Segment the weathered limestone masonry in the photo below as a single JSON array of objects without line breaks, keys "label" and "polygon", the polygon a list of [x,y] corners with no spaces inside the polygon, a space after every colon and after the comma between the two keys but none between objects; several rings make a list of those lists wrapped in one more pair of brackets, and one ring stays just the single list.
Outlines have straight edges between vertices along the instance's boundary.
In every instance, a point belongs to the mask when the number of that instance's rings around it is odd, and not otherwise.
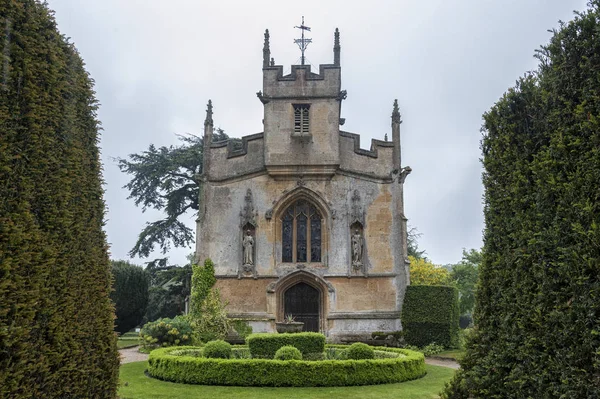
[{"label": "weathered limestone masonry", "polygon": [[293,65],[289,75],[283,75],[283,68],[270,58],[269,35],[266,30],[263,54],[263,90],[256,94],[264,106],[264,132],[242,137],[242,149],[235,150],[231,142],[213,142],[212,105],[209,100],[204,135],[204,168],[200,193],[200,209],[197,227],[197,257],[200,262],[209,257],[214,261],[221,295],[229,302],[228,310],[231,316],[248,320],[256,332],[274,331],[276,321],[282,321],[288,313],[305,323],[305,330],[322,331],[333,341],[364,339],[374,331],[395,331],[401,329],[400,316],[405,289],[409,282],[406,235],[406,220],[403,209],[403,183],[411,168],[400,168],[400,115],[396,100],[392,115],[392,142],[373,140],[370,150],[360,149],[360,135],[339,130],[344,121],[340,117],[341,105],[347,94],[341,88],[339,31],[335,29],[334,64],[320,65],[318,74],[311,71],[310,65]]}]

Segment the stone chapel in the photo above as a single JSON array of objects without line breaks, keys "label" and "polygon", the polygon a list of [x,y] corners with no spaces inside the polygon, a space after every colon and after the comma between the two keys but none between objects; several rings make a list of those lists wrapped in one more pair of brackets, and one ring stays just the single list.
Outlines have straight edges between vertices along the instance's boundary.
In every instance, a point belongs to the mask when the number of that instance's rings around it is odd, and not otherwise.
[{"label": "stone chapel", "polygon": [[405,290],[409,282],[409,264],[407,256],[407,231],[403,200],[403,183],[411,168],[401,166],[400,113],[395,100],[391,120],[391,141],[372,140],[370,150],[360,149],[360,135],[342,130],[341,107],[347,93],[341,89],[341,76],[339,32],[336,28],[334,36],[333,63],[320,65],[318,73],[312,71],[310,65],[292,65],[290,74],[283,75],[283,66],[275,65],[270,53],[268,29],[265,34],[263,53],[263,89],[256,94],[264,106],[263,132],[242,137],[240,148],[231,141],[214,142],[212,105],[209,100],[204,128],[203,169],[200,186],[196,254],[198,260],[212,259],[222,299],[228,301],[227,311],[231,317],[247,320],[256,332],[274,332],[275,324],[289,315],[304,323],[304,330],[322,332],[333,342],[367,338],[375,331],[396,331],[401,329],[400,316]]}]

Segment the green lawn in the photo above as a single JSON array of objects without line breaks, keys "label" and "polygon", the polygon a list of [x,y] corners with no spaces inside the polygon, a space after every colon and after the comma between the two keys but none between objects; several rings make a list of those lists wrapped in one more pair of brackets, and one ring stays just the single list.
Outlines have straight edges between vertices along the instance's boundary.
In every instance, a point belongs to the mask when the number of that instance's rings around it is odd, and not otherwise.
[{"label": "green lawn", "polygon": [[117,345],[118,349],[120,349],[132,347],[140,345],[140,338],[137,336],[120,336],[117,341]]},{"label": "green lawn", "polygon": [[184,398],[266,399],[293,398],[327,399],[331,398],[358,399],[385,399],[389,398],[400,399],[435,399],[447,381],[453,376],[454,370],[448,368],[426,365],[428,375],[418,380],[395,384],[352,387],[296,388],[223,387],[219,386],[205,386],[178,384],[156,380],[148,377],[144,373],[146,362],[137,362],[122,365],[120,369],[120,384],[119,395],[120,399],[140,399],[167,398],[171,399]]}]

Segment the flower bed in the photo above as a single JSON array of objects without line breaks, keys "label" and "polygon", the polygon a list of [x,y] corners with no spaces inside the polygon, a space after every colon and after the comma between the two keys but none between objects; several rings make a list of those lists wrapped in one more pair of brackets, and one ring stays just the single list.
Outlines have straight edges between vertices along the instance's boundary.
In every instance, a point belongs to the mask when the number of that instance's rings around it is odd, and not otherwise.
[{"label": "flower bed", "polygon": [[[181,383],[211,385],[252,386],[295,386],[344,386],[395,383],[421,378],[426,374],[423,354],[409,350],[393,348],[377,348],[377,352],[396,353],[402,355],[394,358],[386,358],[382,356],[365,360],[321,360],[317,361],[303,360],[239,359],[216,359],[184,355],[188,349],[191,355],[197,347],[174,347],[154,350],[150,355],[148,373],[153,377],[168,381]],[[340,349],[344,347],[336,345],[334,349]]]}]

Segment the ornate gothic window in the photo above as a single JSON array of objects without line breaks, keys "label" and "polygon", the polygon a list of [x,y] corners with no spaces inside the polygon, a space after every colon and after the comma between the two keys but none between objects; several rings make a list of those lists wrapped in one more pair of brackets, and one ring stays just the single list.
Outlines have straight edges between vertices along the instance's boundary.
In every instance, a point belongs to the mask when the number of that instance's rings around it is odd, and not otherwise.
[{"label": "ornate gothic window", "polygon": [[298,200],[285,210],[282,217],[282,262],[321,262],[321,227],[322,217],[319,211],[311,204],[304,200]]}]

